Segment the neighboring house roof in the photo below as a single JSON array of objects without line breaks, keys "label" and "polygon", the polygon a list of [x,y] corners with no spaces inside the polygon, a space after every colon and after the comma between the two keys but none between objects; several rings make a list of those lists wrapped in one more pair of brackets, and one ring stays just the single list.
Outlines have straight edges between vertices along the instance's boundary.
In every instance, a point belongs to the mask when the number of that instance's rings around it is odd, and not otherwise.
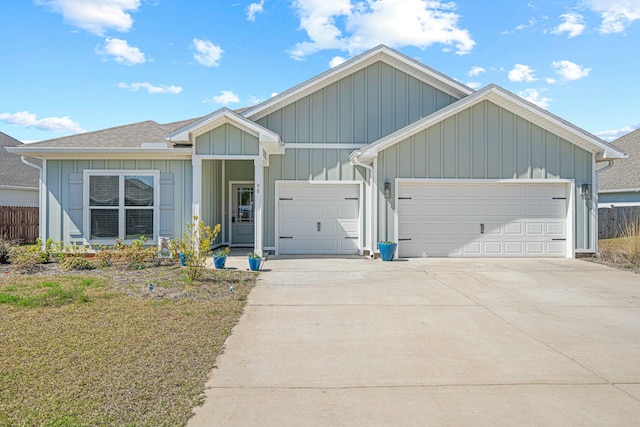
[{"label": "neighboring house roof", "polygon": [[611,144],[628,153],[628,158],[615,161],[613,167],[599,174],[598,187],[598,192],[610,192],[640,189],[640,129],[635,130],[613,141]]},{"label": "neighboring house roof", "polygon": [[[0,132],[0,186],[19,187],[34,189],[39,188],[39,171],[36,169],[23,163],[19,155],[10,153],[4,148],[9,147],[15,147],[24,146],[23,143],[10,136]],[[30,162],[40,164],[40,161],[31,159]]]},{"label": "neighboring house roof", "polygon": [[474,105],[486,100],[496,104],[588,151],[595,153],[598,160],[617,159],[625,157],[625,153],[607,143],[601,139],[583,130],[512,93],[496,85],[490,85],[472,94],[459,100],[397,131],[359,149],[350,156],[366,162],[371,162],[379,152],[413,135]]},{"label": "neighboring house roof", "polygon": [[242,112],[241,115],[256,121],[274,111],[282,108],[343,78],[379,61],[384,62],[458,99],[471,94],[475,91],[463,84],[435,70],[384,45],[380,45],[355,57],[286,91]]}]

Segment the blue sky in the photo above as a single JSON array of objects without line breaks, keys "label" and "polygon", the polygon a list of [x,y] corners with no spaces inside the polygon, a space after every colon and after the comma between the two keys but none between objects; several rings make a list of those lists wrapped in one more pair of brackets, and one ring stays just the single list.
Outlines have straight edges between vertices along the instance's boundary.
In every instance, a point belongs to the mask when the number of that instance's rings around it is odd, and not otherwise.
[{"label": "blue sky", "polygon": [[27,142],[148,120],[164,123],[205,115],[223,106],[234,109],[256,104],[382,42],[475,89],[494,83],[520,95],[571,122],[608,140],[640,127],[640,0],[544,0],[484,2],[469,0],[449,1],[401,0],[267,0],[227,2],[194,0],[26,0],[5,2],[0,17],[0,131]]}]

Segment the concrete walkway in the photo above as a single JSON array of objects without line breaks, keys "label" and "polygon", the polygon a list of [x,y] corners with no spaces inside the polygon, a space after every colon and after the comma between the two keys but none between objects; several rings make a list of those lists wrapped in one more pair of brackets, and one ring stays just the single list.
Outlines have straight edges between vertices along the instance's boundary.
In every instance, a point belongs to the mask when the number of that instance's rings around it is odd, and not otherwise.
[{"label": "concrete walkway", "polygon": [[269,258],[246,307],[207,383],[206,399],[188,426],[221,426],[524,425],[637,425],[640,421],[640,276],[580,260],[503,260],[416,259],[385,262],[360,258]]}]

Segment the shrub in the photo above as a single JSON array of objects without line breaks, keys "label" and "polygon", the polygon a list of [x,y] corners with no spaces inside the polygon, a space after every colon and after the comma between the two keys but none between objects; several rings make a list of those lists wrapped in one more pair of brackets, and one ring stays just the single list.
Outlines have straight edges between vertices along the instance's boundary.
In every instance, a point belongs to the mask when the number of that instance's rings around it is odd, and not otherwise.
[{"label": "shrub", "polygon": [[92,270],[96,268],[96,266],[93,262],[81,255],[74,255],[72,256],[66,256],[60,263],[60,268],[65,271],[74,270]]},{"label": "shrub", "polygon": [[622,230],[623,238],[620,245],[625,258],[633,267],[638,268],[640,267],[640,218],[626,222]]},{"label": "shrub", "polygon": [[194,216],[192,223],[186,225],[187,230],[183,235],[183,239],[176,239],[176,243],[172,246],[178,247],[185,256],[186,262],[185,270],[188,280],[193,281],[198,280],[202,274],[206,263],[206,258],[210,252],[212,243],[217,237],[221,229],[220,223],[216,225],[213,229],[209,226],[205,226],[198,216]]},{"label": "shrub", "polygon": [[0,264],[9,264],[9,249],[14,246],[18,245],[18,240],[10,239],[6,237],[0,237]]},{"label": "shrub", "polygon": [[9,248],[9,259],[15,270],[18,272],[27,274],[36,272],[39,268],[43,258],[40,250],[34,249],[34,246],[13,246]]},{"label": "shrub", "polygon": [[115,266],[124,268],[135,269],[145,268],[157,261],[157,248],[154,246],[144,246],[148,239],[142,235],[140,239],[136,239],[128,246],[125,241],[118,239],[115,245],[111,247],[102,246],[96,254],[96,258],[97,262],[100,267]]}]

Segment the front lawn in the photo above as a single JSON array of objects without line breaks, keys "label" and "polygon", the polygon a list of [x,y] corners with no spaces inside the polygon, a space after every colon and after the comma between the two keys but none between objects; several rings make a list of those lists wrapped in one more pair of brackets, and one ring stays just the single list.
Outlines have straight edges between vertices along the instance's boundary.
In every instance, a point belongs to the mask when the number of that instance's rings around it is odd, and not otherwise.
[{"label": "front lawn", "polygon": [[[90,426],[129,425],[141,426],[184,425],[190,417],[192,408],[201,403],[206,379],[232,328],[241,314],[248,294],[255,282],[256,275],[248,272],[207,270],[198,282],[185,281],[176,266],[163,266],[131,271],[110,268],[78,273],[42,272],[35,275],[19,275],[6,268],[0,273],[0,425]],[[153,293],[149,289],[149,283],[154,283]]]}]

